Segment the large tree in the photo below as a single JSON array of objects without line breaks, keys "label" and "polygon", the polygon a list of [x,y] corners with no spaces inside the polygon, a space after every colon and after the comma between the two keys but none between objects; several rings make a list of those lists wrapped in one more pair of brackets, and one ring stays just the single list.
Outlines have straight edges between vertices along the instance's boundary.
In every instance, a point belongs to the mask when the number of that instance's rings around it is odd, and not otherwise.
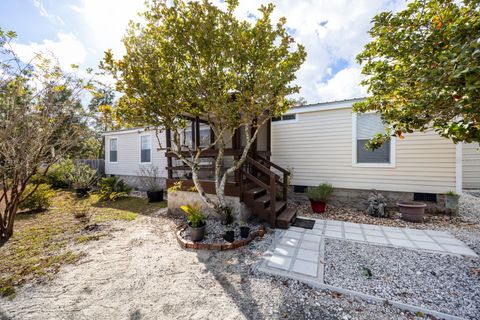
[{"label": "large tree", "polygon": [[[163,1],[152,1],[147,4],[147,11],[142,14],[145,23],[131,23],[124,39],[126,54],[119,60],[114,59],[111,52],[107,52],[102,66],[112,72],[117,81],[116,88],[122,94],[115,113],[128,125],[154,126],[158,130],[171,129],[173,144],[169,151],[174,153],[191,171],[195,187],[207,205],[223,212],[226,206],[224,191],[227,177],[235,172],[244,162],[251,146],[258,134],[258,129],[272,117],[284,113],[293,102],[286,97],[298,91],[299,87],[291,84],[306,55],[303,46],[295,44],[294,40],[286,31],[284,17],[273,25],[271,19],[274,5],[260,6],[260,15],[254,24],[244,21],[239,21],[233,13],[239,2],[235,0],[226,1],[227,9],[223,10],[206,1],[173,1],[172,5]],[[207,121],[215,135],[215,141],[206,147],[189,150],[190,154],[185,154],[185,147],[181,142],[181,133],[187,124],[184,116],[199,117]],[[204,191],[198,177],[199,159],[204,151],[215,146],[219,150],[215,162],[215,182],[219,203],[214,202]],[[246,138],[246,144],[238,161],[223,171],[225,145],[224,136],[230,136],[238,129],[242,129]]]},{"label": "large tree", "polygon": [[[393,130],[392,134],[402,137],[403,133],[433,129],[441,135],[457,142],[465,142],[480,141],[480,1],[476,0],[453,1],[447,0],[417,0],[408,4],[407,9],[398,13],[384,12],[374,17],[370,34],[373,39],[357,57],[358,62],[363,64],[363,74],[367,76],[361,83],[367,87],[370,94],[364,102],[355,103],[354,108],[357,112],[377,111],[381,113],[386,123]],[[390,137],[378,135],[369,146],[374,148]]]},{"label": "large tree", "polygon": [[20,204],[35,191],[36,187],[29,189],[28,194],[25,190],[34,175],[45,174],[50,166],[64,156],[78,144],[85,126],[82,108],[78,107],[81,93],[88,82],[77,79],[73,74],[66,74],[50,59],[38,54],[28,65],[20,61],[10,45],[11,40],[16,36],[14,32],[5,32],[0,29],[0,55],[2,59],[0,65],[0,242],[7,240],[13,233],[15,217]]}]

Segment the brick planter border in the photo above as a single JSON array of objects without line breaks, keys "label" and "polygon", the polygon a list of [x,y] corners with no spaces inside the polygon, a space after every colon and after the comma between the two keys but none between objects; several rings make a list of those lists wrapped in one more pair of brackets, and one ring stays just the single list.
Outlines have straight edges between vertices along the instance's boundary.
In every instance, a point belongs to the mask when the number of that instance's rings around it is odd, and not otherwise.
[{"label": "brick planter border", "polygon": [[181,247],[185,249],[208,250],[215,250],[220,251],[231,250],[239,248],[248,244],[254,240],[254,239],[263,237],[265,233],[264,227],[262,225],[260,229],[250,234],[248,238],[244,239],[236,240],[231,243],[219,243],[221,242],[213,243],[209,243],[195,242],[188,240],[184,239],[180,234],[187,228],[186,226],[181,228],[175,232],[177,241]]}]

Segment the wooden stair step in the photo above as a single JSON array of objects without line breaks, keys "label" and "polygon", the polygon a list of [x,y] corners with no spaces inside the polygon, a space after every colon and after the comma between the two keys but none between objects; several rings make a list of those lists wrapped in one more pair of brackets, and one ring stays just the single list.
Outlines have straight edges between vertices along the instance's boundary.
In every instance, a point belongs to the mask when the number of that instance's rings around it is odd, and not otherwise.
[{"label": "wooden stair step", "polygon": [[286,208],[277,218],[276,223],[276,227],[279,228],[284,229],[288,229],[288,228],[290,224],[296,217],[297,212],[296,209],[290,208]]},{"label": "wooden stair step", "polygon": [[244,191],[244,193],[249,194],[254,196],[261,193],[265,191],[265,189],[261,187],[258,187],[254,188]]},{"label": "wooden stair step", "polygon": [[[284,201],[276,201],[275,204],[275,211],[277,214],[286,206],[286,202]],[[270,212],[271,208],[271,203],[265,210],[268,212]]]},{"label": "wooden stair step", "polygon": [[265,206],[270,200],[270,195],[268,194],[264,194],[266,195],[263,195],[259,197],[254,200],[255,203],[262,204],[265,208]]}]

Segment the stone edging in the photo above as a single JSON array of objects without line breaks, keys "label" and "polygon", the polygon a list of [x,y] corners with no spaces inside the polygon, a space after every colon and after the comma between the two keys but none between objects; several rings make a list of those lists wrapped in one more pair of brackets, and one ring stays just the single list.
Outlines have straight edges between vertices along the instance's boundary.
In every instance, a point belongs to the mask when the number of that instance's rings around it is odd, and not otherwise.
[{"label": "stone edging", "polygon": [[253,241],[254,239],[263,237],[265,233],[265,229],[262,225],[259,230],[250,233],[249,237],[245,239],[236,240],[231,243],[207,243],[195,242],[188,240],[184,239],[180,234],[188,227],[184,226],[175,232],[177,241],[181,247],[185,249],[208,250],[213,250],[222,251],[235,249],[246,245]]}]

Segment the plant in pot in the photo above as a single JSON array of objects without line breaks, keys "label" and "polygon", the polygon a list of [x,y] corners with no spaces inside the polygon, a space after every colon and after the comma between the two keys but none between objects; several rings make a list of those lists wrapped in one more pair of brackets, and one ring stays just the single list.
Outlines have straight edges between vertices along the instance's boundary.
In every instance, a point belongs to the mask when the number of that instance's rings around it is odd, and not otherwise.
[{"label": "plant in pot", "polygon": [[458,209],[460,195],[454,192],[455,191],[450,191],[445,194],[445,205],[447,209],[451,210],[456,212]]},{"label": "plant in pot", "polygon": [[323,183],[316,187],[308,187],[307,192],[308,197],[311,203],[312,209],[315,213],[321,213],[325,212],[326,206],[326,202],[332,193],[334,189],[332,185],[328,183]]},{"label": "plant in pot", "polygon": [[155,202],[159,202],[163,201],[164,190],[162,187],[162,180],[159,168],[153,165],[147,166],[142,166],[138,173],[140,186],[141,184],[146,191],[149,203]]},{"label": "plant in pot", "polygon": [[80,164],[75,166],[73,170],[67,174],[68,179],[71,183],[76,193],[77,197],[86,197],[91,187],[95,184],[98,179],[97,171],[84,164]]},{"label": "plant in pot", "polygon": [[201,211],[197,205],[189,206],[191,205],[180,206],[181,208],[186,214],[189,220],[188,224],[190,233],[191,240],[196,242],[203,240],[205,235],[206,221],[206,217]]},{"label": "plant in pot", "polygon": [[240,237],[244,239],[249,237],[250,233],[250,227],[247,226],[245,221],[241,220],[239,221],[240,229]]}]

